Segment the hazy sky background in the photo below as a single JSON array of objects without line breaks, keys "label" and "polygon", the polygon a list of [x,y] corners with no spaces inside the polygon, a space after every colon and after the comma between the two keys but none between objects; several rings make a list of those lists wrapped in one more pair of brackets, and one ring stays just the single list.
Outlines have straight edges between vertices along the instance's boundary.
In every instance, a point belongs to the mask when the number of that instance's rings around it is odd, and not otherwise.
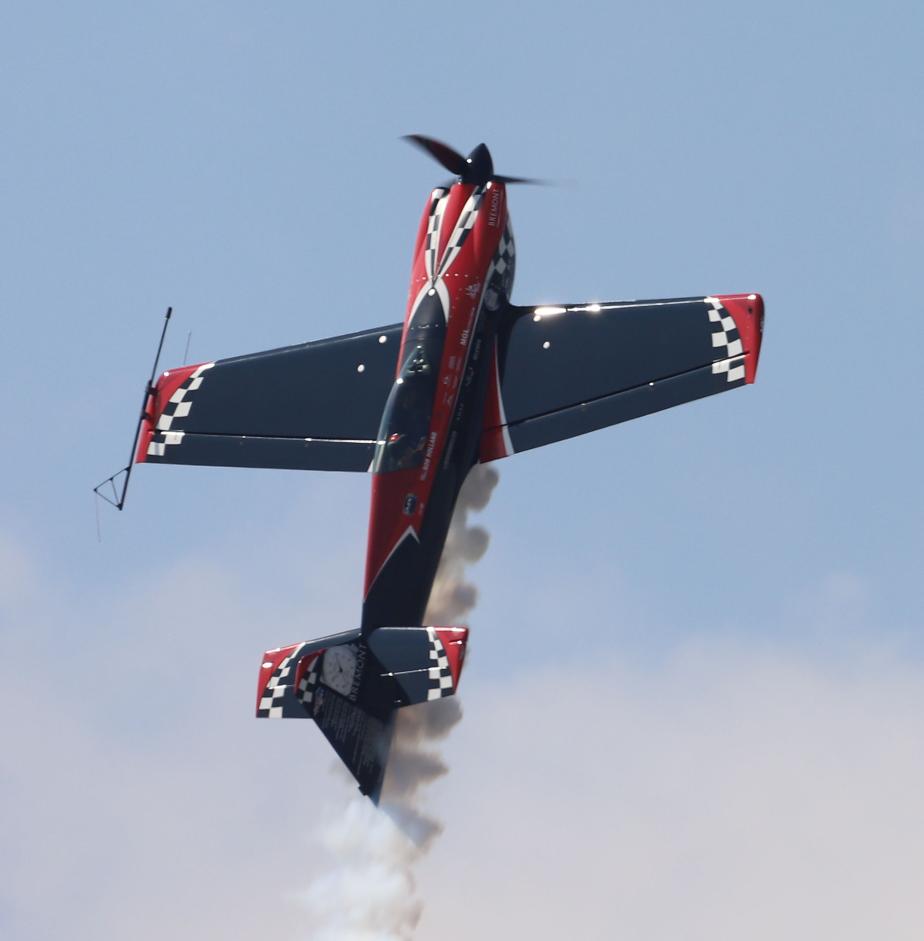
[{"label": "hazy sky background", "polygon": [[767,302],[767,329],[756,386],[500,462],[501,481],[483,518],[493,543],[475,573],[480,592],[463,692],[466,716],[444,750],[452,772],[430,792],[447,830],[418,871],[425,910],[417,938],[637,938],[919,937],[924,916],[924,647],[922,639],[921,259],[924,251],[921,7],[910,3],[394,4],[34,3],[0,12],[0,271],[5,459],[0,470],[0,677],[6,692],[0,772],[0,934],[4,939],[249,938],[278,931],[313,937],[299,894],[329,864],[314,834],[349,792],[324,741],[307,723],[254,723],[251,709],[262,650],[357,624],[370,485],[367,476],[141,466],[123,515],[105,511],[98,545],[90,487],[124,463],[165,306],[176,308],[163,365],[196,362],[391,323],[403,318],[412,244],[425,197],[444,172],[397,138],[427,132],[466,151],[486,140],[500,172],[564,180],[560,188],[511,188],[519,304],[760,291]]}]

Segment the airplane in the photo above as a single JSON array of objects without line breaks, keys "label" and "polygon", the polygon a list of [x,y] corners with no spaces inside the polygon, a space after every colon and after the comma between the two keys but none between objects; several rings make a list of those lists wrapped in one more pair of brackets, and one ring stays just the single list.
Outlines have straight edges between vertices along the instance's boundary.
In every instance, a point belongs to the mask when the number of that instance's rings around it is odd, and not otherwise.
[{"label": "airplane", "polygon": [[429,137],[411,134],[407,139],[439,162],[455,179],[430,191],[417,229],[405,321],[313,342],[167,370],[154,382],[170,313],[168,309],[127,467],[94,489],[122,509],[133,463],[176,464],[370,472],[372,484],[363,603],[357,629],[266,651],[260,665],[256,707],[257,718],[312,718],[356,779],[362,793],[379,802],[397,709],[454,695],[463,668],[468,632],[464,626],[421,626],[460,488],[472,467],[755,382],[765,310],[760,294],[700,295],[682,298],[521,306],[511,303],[516,256],[507,202],[507,185],[535,181],[496,174],[488,147],[481,143],[466,156]]}]

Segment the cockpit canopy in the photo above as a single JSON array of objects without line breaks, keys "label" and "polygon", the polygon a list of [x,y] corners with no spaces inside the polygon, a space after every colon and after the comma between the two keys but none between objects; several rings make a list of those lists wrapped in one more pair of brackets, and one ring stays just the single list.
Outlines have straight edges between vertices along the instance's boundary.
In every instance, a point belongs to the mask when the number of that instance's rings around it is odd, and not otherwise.
[{"label": "cockpit canopy", "polygon": [[406,338],[404,363],[388,397],[378,435],[378,441],[373,469],[376,473],[420,467],[423,463],[437,389],[438,378],[445,336],[445,322],[441,320],[411,327]]}]

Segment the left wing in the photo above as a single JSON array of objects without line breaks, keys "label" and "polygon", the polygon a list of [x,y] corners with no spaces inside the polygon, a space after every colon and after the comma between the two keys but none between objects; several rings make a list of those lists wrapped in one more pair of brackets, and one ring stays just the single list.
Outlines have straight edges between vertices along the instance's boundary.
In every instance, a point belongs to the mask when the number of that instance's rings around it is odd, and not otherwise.
[{"label": "left wing", "polygon": [[498,331],[495,370],[489,389],[479,460],[486,461],[568,438],[753,382],[756,375],[763,323],[763,301],[757,293],[658,300],[510,308],[510,320]]},{"label": "left wing", "polygon": [[367,471],[372,460],[379,423],[394,378],[402,324],[393,325],[274,350],[169,370],[162,374],[148,397],[135,459],[139,462],[350,471]]}]

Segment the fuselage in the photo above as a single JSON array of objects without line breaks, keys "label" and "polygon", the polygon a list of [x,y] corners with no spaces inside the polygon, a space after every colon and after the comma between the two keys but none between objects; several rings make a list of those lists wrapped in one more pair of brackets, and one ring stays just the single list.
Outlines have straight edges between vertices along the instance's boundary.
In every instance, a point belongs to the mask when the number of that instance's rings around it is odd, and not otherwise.
[{"label": "fuselage", "polygon": [[[458,494],[469,470],[478,461],[486,412],[499,409],[496,337],[497,318],[505,310],[513,282],[515,258],[504,183],[491,181],[478,185],[462,182],[432,191],[422,216],[414,252],[407,310],[394,383],[383,413],[374,463],[362,622],[364,632],[383,626],[420,625],[423,619]],[[495,453],[504,446],[489,442],[488,451]]]}]

